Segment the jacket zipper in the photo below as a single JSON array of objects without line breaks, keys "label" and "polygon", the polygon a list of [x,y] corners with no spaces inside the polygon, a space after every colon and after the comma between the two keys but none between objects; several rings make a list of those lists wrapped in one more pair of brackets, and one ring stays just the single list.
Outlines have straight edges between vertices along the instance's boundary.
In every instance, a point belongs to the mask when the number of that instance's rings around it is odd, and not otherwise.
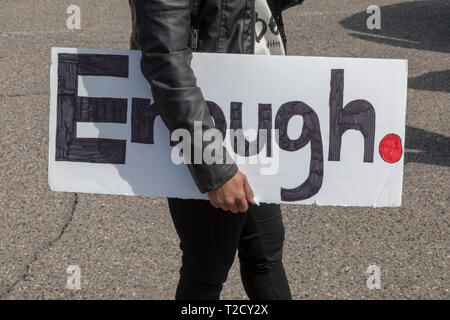
[{"label": "jacket zipper", "polygon": [[199,29],[197,24],[198,4],[199,0],[192,0],[193,4],[191,14],[191,19],[192,23],[191,24],[190,45],[192,51],[196,51],[198,46],[198,41]]},{"label": "jacket zipper", "polygon": [[190,42],[190,46],[193,52],[197,50],[198,42],[198,34],[199,30],[197,28],[193,27],[191,29]]}]

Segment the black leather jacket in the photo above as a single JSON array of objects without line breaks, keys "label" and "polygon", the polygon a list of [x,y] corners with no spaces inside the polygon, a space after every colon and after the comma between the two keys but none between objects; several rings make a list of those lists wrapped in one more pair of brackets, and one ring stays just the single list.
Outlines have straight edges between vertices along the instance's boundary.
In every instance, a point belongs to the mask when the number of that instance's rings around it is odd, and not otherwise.
[{"label": "black leather jacket", "polygon": [[[141,71],[151,85],[152,92],[159,114],[170,132],[178,128],[187,129],[193,138],[194,121],[202,121],[203,130],[215,127],[201,90],[196,83],[196,78],[191,67],[192,51],[253,54],[255,43],[254,0],[129,0],[132,16],[131,49],[142,50]],[[218,188],[234,176],[239,168],[234,164],[202,164],[188,164],[191,174],[200,191],[204,193]],[[272,12],[274,4],[280,11],[302,2],[302,0],[270,0]],[[201,147],[203,152],[204,146],[196,146],[192,145],[192,155],[195,147]]]}]

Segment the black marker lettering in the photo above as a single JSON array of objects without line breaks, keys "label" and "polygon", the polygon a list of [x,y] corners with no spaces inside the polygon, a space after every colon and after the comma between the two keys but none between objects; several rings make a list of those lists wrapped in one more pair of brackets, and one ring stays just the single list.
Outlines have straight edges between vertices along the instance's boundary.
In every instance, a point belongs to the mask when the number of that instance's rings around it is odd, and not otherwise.
[{"label": "black marker lettering", "polygon": [[[296,101],[292,101],[283,104],[278,111],[275,120],[275,128],[279,130],[279,146],[282,150],[291,151],[297,151],[310,143],[311,147],[311,155],[309,175],[307,179],[302,184],[295,188],[291,189],[287,189],[281,188],[281,200],[286,201],[297,201],[307,199],[313,196],[320,190],[323,179],[323,150],[319,120],[317,114],[309,106],[302,102]],[[303,126],[301,134],[297,140],[291,140],[288,135],[287,130],[289,121],[294,115],[299,115],[303,117]]]},{"label": "black marker lettering", "polygon": [[99,163],[125,164],[126,140],[91,138],[77,138],[76,127],[76,121],[95,122],[126,123],[127,99],[78,97],[78,75],[84,75],[97,76],[128,77],[128,56],[124,55],[69,54],[61,53],[58,57],[58,86],[57,109],[56,144],[55,161],[73,161]]},{"label": "black marker lettering", "polygon": [[342,136],[347,130],[352,129],[360,131],[364,138],[364,162],[373,162],[374,152],[375,124],[375,111],[371,103],[365,100],[356,100],[349,102],[343,109],[344,75],[344,70],[340,69],[331,69],[330,98],[330,140],[328,161],[339,161],[340,159]]}]

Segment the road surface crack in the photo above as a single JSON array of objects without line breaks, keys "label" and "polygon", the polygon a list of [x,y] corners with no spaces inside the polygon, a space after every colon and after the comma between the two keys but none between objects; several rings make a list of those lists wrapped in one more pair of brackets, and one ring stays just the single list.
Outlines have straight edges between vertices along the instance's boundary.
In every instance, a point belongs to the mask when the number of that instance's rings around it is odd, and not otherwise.
[{"label": "road surface crack", "polygon": [[38,260],[39,256],[53,246],[57,242],[60,240],[71,222],[75,213],[78,203],[78,195],[79,194],[75,193],[74,202],[73,200],[71,211],[58,236],[44,244],[44,246],[35,252],[30,260],[26,265],[24,269],[25,269],[21,276],[7,288],[4,292],[0,293],[0,299],[5,299],[15,288],[18,284],[24,281],[28,281],[32,276],[30,273],[30,267],[34,262]]}]

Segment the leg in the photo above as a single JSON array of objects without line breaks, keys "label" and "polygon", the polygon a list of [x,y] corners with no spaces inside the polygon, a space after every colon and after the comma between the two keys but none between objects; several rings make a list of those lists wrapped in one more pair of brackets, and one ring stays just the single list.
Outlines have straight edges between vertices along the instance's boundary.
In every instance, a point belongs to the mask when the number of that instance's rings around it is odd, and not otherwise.
[{"label": "leg", "polygon": [[284,227],[282,219],[280,206],[275,204],[262,204],[259,207],[251,205],[247,213],[247,218],[244,225],[239,245],[239,254],[241,275],[244,287],[249,298],[261,300],[271,300],[275,299],[290,300],[292,299],[288,283],[282,261],[282,251],[284,239]]},{"label": "leg", "polygon": [[219,299],[223,284],[227,278],[228,272],[234,260],[243,226],[246,218],[246,213],[239,213],[235,214],[214,208],[207,200],[196,200],[176,199],[170,198],[168,202],[171,215],[180,240],[180,245],[183,255],[179,281],[176,294],[176,299]]}]

